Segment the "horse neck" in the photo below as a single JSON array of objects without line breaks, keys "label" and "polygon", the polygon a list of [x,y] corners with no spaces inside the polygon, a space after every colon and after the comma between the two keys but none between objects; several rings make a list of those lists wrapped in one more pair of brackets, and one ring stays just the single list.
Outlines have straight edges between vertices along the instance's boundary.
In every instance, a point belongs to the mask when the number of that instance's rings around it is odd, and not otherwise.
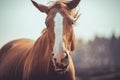
[{"label": "horse neck", "polygon": [[50,38],[53,39],[47,34],[50,34],[48,30],[46,29],[43,33],[40,38],[38,38],[36,42],[35,41],[34,45],[28,54],[28,55],[25,62],[24,69],[24,73],[25,71],[24,76],[26,77],[27,76],[28,77],[32,75],[32,74],[35,75],[40,74],[38,75],[44,76],[48,74],[49,67],[51,55],[51,50],[52,52],[51,48],[52,44],[51,46],[52,43],[49,42],[53,40],[50,40]]},{"label": "horse neck", "polygon": [[40,37],[38,38],[33,47],[33,52],[37,54],[41,57],[43,57],[48,54],[49,54],[51,53],[46,53],[51,51],[52,51],[52,50],[54,43],[54,31],[51,30],[51,31],[47,29],[45,29]]},{"label": "horse neck", "polygon": [[43,61],[41,60],[45,59],[49,59],[45,57],[49,57],[47,56],[50,55],[50,44],[49,46],[50,42],[49,44],[50,41],[48,36],[48,32],[46,31],[44,32],[43,33],[40,38],[38,38],[34,45],[32,49],[32,53],[34,53],[33,56],[33,58]]}]

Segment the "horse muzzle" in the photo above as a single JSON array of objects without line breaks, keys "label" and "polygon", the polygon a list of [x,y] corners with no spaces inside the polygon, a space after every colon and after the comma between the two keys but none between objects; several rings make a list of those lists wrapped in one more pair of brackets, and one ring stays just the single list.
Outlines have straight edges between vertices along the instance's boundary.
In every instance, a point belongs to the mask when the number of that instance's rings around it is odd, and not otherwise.
[{"label": "horse muzzle", "polygon": [[66,55],[64,58],[60,58],[58,62],[56,57],[55,59],[54,56],[52,60],[55,72],[59,74],[62,74],[67,72],[69,67],[69,58],[67,53],[65,53]]}]

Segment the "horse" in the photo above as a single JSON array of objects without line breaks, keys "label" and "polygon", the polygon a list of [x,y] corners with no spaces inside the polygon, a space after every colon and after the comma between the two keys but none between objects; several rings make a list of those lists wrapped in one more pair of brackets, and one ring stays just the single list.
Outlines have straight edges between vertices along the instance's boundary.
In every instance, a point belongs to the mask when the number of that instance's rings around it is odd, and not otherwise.
[{"label": "horse", "polygon": [[80,1],[81,0],[76,0],[64,1],[66,0],[54,1],[55,2],[51,5],[47,6],[36,2],[32,0],[31,0],[34,6],[41,12],[46,14],[47,16],[45,20],[45,22],[46,28],[42,31],[42,35],[35,41],[30,39],[25,38],[19,39],[14,40],[7,43],[0,49],[0,80],[75,80],[75,71],[72,59],[72,52],[75,48],[76,44],[76,40],[73,28],[73,25],[77,20],[79,16],[78,11],[75,9],[78,5]]}]

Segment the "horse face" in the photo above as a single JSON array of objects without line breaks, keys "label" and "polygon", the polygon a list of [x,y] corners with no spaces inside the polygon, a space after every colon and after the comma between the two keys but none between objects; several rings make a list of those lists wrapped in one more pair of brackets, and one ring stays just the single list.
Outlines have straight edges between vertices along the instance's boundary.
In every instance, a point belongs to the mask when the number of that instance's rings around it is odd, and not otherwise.
[{"label": "horse face", "polygon": [[77,20],[79,16],[74,10],[74,9],[78,4],[81,1],[79,0],[75,0],[71,1],[65,1],[67,2],[59,1],[55,2],[53,5],[48,7],[41,4],[39,4],[34,1],[32,1],[35,6],[42,12],[46,13],[47,15],[45,23],[46,23],[47,28],[53,31],[54,31],[54,43],[53,52],[52,52],[54,55],[53,54],[52,59],[55,69],[55,71],[60,72],[64,71],[68,68],[69,62],[70,52],[74,50],[75,46],[75,37],[72,25],[73,25],[73,23]]}]

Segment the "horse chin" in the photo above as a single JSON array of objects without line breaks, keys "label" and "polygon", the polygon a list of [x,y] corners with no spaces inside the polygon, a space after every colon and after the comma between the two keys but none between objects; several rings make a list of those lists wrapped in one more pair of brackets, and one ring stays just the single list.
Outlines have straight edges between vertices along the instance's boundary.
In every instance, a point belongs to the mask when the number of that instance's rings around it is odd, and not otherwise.
[{"label": "horse chin", "polygon": [[66,73],[67,72],[69,68],[69,64],[68,64],[64,67],[60,67],[58,68],[54,63],[54,70],[56,73],[61,75]]},{"label": "horse chin", "polygon": [[68,68],[64,69],[64,70],[60,68],[61,69],[54,69],[56,73],[61,75],[66,73],[68,70]]}]

